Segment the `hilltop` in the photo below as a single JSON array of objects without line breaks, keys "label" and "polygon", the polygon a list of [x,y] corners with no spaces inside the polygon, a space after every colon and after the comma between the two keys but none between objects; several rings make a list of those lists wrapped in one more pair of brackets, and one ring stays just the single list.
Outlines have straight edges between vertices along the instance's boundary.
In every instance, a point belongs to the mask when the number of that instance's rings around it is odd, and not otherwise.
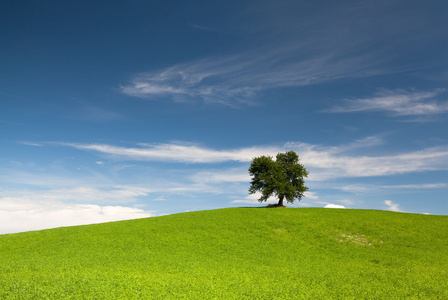
[{"label": "hilltop", "polygon": [[193,212],[151,218],[53,229],[0,236],[0,299],[115,299],[149,298],[166,299],[298,299],[382,298],[448,299],[448,217],[367,210],[336,210],[317,208],[232,208]]}]

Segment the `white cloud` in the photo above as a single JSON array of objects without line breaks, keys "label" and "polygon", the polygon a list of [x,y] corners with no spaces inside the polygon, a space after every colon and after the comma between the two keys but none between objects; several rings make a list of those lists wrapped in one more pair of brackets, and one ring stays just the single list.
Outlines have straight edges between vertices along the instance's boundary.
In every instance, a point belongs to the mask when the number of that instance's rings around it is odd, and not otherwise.
[{"label": "white cloud", "polygon": [[381,186],[381,188],[390,189],[435,189],[448,187],[446,183],[435,183],[433,184],[419,184],[399,185],[385,185]]},{"label": "white cloud", "polygon": [[[257,200],[261,198],[261,193],[257,192],[253,194],[250,194],[243,199],[239,199],[231,201],[231,203],[248,204],[260,204],[260,202]],[[274,196],[272,196],[268,198],[266,202],[261,202],[261,204],[265,204],[263,205],[269,204],[273,204],[278,203],[278,199]]]},{"label": "white cloud", "polygon": [[366,193],[373,192],[377,193],[378,191],[385,190],[394,191],[392,190],[401,191],[413,190],[424,189],[436,189],[448,187],[446,183],[434,183],[432,184],[419,184],[397,185],[383,185],[361,184],[353,184],[345,186],[336,187],[336,189],[342,190],[347,192],[356,193]]},{"label": "white cloud", "polygon": [[24,141],[21,141],[17,142],[17,143],[25,145],[37,147],[40,147],[45,146],[43,144],[31,142]]},{"label": "white cloud", "polygon": [[107,109],[99,107],[94,106],[89,104],[85,104],[81,109],[81,110],[73,113],[72,117],[78,119],[97,122],[120,121],[127,119],[125,116],[117,112],[111,111]]},{"label": "white cloud", "polygon": [[106,154],[133,160],[153,160],[198,163],[216,163],[228,161],[235,161],[246,162],[251,161],[253,157],[273,153],[277,154],[282,149],[274,147],[254,147],[231,150],[216,150],[200,147],[196,145],[186,144],[168,144],[142,145],[138,148],[134,147],[122,147],[103,144],[81,144],[65,143],[64,145],[73,147],[82,150],[91,150]]},{"label": "white cloud", "polygon": [[374,185],[358,184],[349,184],[351,185],[339,186],[335,187],[336,189],[341,190],[346,192],[355,193],[364,193],[376,190]]},{"label": "white cloud", "polygon": [[[219,55],[172,65],[162,69],[136,74],[128,83],[121,86],[121,92],[127,95],[151,99],[170,98],[176,101],[200,100],[209,103],[221,103],[227,105],[235,105],[253,101],[254,96],[267,89],[285,87],[304,86],[337,80],[343,78],[355,78],[413,70],[428,65],[426,55],[412,56],[419,47],[415,47],[416,43],[443,41],[444,36],[428,27],[429,22],[419,13],[411,13],[407,10],[397,9],[395,2],[387,1],[380,3],[350,2],[329,4],[312,11],[304,10],[300,2],[292,1],[270,3],[266,1],[261,5],[250,5],[249,12],[232,24],[235,31],[252,36],[263,35],[263,44],[247,45],[249,50],[242,53],[227,55]],[[413,59],[411,63],[404,63],[397,65],[394,60],[398,58],[403,59],[403,52],[408,59],[410,54]],[[190,24],[192,27],[208,30],[212,28]],[[412,40],[398,37],[413,36]],[[387,30],[381,28],[388,23]]]},{"label": "white cloud", "polygon": [[400,212],[399,205],[389,200],[385,200],[384,202],[388,207],[389,210],[397,212]]},{"label": "white cloud", "polygon": [[383,90],[371,98],[353,99],[349,99],[345,100],[343,105],[334,107],[326,112],[341,113],[371,111],[386,111],[398,116],[407,116],[430,115],[439,114],[448,112],[448,102],[435,101],[435,97],[445,91],[442,89],[438,89],[431,92],[421,92],[401,90],[397,90],[393,91],[389,90]]},{"label": "white cloud", "polygon": [[330,149],[320,149],[316,148],[301,152],[301,160],[307,168],[313,169],[309,177],[310,180],[323,180],[331,178],[383,176],[414,172],[430,171],[437,170],[448,170],[448,147],[434,147],[412,152],[402,153],[394,155],[374,156],[350,156],[342,155]]},{"label": "white cloud", "polygon": [[[313,56],[305,49],[303,39],[300,43],[261,48],[237,55],[225,57],[214,57],[180,64],[161,70],[137,74],[128,84],[121,86],[121,92],[130,96],[154,99],[169,97],[178,102],[195,100],[199,99],[207,103],[218,103],[231,106],[238,105],[242,103],[251,103],[251,99],[260,91],[272,88],[310,85],[347,77],[362,77],[382,73],[376,65],[379,60],[375,60],[370,55],[364,54],[347,55],[343,49],[327,51],[316,51]],[[306,55],[299,54],[306,51]]]},{"label": "white cloud", "polygon": [[80,225],[132,219],[150,217],[152,213],[138,208],[119,206],[102,206],[94,204],[72,204],[54,200],[43,200],[39,201],[17,198],[10,198],[6,197],[0,199],[0,219],[2,220],[0,224],[0,234],[21,232],[25,231],[45,229],[58,227]]},{"label": "white cloud", "polygon": [[[161,161],[191,163],[220,163],[234,161],[248,163],[255,157],[262,155],[270,155],[274,156],[279,152],[290,150],[296,151],[299,155],[301,161],[310,172],[309,180],[324,180],[330,178],[356,177],[382,176],[406,173],[448,169],[448,147],[444,146],[424,149],[419,151],[408,152],[391,155],[375,156],[347,155],[346,153],[365,147],[370,147],[378,145],[382,142],[378,137],[359,140],[347,145],[337,146],[321,146],[302,143],[290,142],[278,147],[272,146],[264,146],[243,148],[227,150],[215,150],[189,144],[167,144],[145,145],[138,147],[122,147],[103,144],[62,144],[82,150],[92,150],[121,159],[134,160]],[[245,174],[231,171],[235,174],[211,174],[207,180],[211,181],[220,179],[229,181],[247,180]]]},{"label": "white cloud", "polygon": [[[261,202],[261,204],[258,200],[261,196],[261,192],[257,192],[253,194],[250,194],[243,199],[236,199],[232,201],[231,202],[231,203],[244,204],[249,204],[254,205],[259,204],[263,205],[272,204],[277,204],[279,200],[274,196],[269,197],[266,202]],[[309,198],[310,199],[318,199],[318,197],[315,193],[311,192],[306,192],[305,194],[305,198],[302,198],[302,201],[297,200],[293,203],[289,203],[285,201],[284,205],[289,206],[300,205],[304,205],[300,203],[305,199]]]},{"label": "white cloud", "polygon": [[90,202],[92,201],[106,203],[104,202],[113,203],[126,203],[131,202],[140,197],[148,195],[152,190],[144,187],[128,186],[115,186],[102,189],[96,187],[86,186],[80,186],[82,187],[62,188],[31,190],[9,191],[3,191],[3,195],[7,195],[8,199],[17,199],[19,200],[24,199],[28,201],[66,201],[82,203]]},{"label": "white cloud", "polygon": [[304,195],[306,198],[315,200],[319,199],[319,196],[314,192],[306,191],[304,194]]},{"label": "white cloud", "polygon": [[323,208],[335,208],[344,209],[346,208],[342,205],[332,204],[328,204]]},{"label": "white cloud", "polygon": [[221,183],[244,182],[250,182],[251,178],[246,168],[232,168],[232,169],[217,171],[213,170],[205,171],[201,171],[195,174],[190,178],[197,183]]},{"label": "white cloud", "polygon": [[[229,24],[216,28],[190,23],[190,27],[221,32],[230,30],[252,37],[264,37],[254,44],[249,42],[245,44],[247,51],[235,54],[211,56],[204,58],[171,65],[161,69],[137,74],[128,83],[121,86],[122,93],[132,96],[153,99],[169,97],[176,101],[199,99],[203,101],[231,105],[249,101],[256,95],[266,89],[284,87],[302,86],[331,81],[343,78],[355,78],[420,69],[429,65],[430,58],[422,52],[424,48],[415,46],[430,42],[443,47],[444,36],[441,30],[433,30],[428,15],[417,10],[402,8],[394,1],[377,1],[373,2],[359,1],[336,2],[305,9],[301,1],[264,1],[261,6],[257,0],[250,4],[245,1],[247,5],[244,16],[236,12],[237,19]],[[220,53],[230,53],[219,48]],[[402,63],[397,65],[396,58]]]},{"label": "white cloud", "polygon": [[333,147],[334,152],[341,153],[341,152],[345,152],[357,150],[365,148],[369,148],[382,145],[384,144],[384,139],[380,136],[367,136],[369,137],[359,139],[352,142],[346,145],[342,145],[337,147]]},{"label": "white cloud", "polygon": [[344,200],[339,200],[337,201],[346,205],[353,205],[354,203],[354,201],[347,199],[342,199]]}]

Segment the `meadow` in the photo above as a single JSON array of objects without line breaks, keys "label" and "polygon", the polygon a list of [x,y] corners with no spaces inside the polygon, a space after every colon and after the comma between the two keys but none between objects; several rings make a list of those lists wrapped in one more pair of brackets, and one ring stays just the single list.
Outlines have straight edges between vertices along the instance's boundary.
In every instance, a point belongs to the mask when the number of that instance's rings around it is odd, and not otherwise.
[{"label": "meadow", "polygon": [[14,234],[0,235],[0,299],[448,299],[448,216],[408,214],[387,211],[310,208],[229,208],[216,210],[192,212],[143,219],[70,227]]}]

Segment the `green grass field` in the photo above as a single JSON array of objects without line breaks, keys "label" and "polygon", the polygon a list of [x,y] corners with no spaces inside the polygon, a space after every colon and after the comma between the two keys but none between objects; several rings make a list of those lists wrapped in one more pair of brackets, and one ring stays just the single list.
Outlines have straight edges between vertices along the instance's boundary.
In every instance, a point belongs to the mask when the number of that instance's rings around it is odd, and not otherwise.
[{"label": "green grass field", "polygon": [[365,210],[345,210],[314,208],[232,208],[216,210],[193,212],[143,219],[4,235],[0,235],[0,299],[264,299],[448,299],[448,217]]}]

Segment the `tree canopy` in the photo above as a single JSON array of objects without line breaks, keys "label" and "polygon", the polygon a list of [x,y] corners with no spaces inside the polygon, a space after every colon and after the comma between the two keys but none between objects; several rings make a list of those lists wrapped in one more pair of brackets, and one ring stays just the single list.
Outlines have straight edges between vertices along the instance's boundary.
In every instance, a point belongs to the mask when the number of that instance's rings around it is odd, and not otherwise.
[{"label": "tree canopy", "polygon": [[254,194],[258,191],[261,192],[261,197],[257,201],[262,202],[266,201],[270,196],[274,195],[279,199],[278,206],[282,206],[285,198],[287,202],[292,203],[297,199],[300,201],[304,194],[309,188],[305,186],[304,177],[308,176],[308,172],[303,165],[299,163],[299,156],[293,151],[289,151],[285,153],[278,153],[275,162],[272,156],[262,156],[253,158],[249,170],[250,175],[253,176],[249,190],[250,194]]}]

